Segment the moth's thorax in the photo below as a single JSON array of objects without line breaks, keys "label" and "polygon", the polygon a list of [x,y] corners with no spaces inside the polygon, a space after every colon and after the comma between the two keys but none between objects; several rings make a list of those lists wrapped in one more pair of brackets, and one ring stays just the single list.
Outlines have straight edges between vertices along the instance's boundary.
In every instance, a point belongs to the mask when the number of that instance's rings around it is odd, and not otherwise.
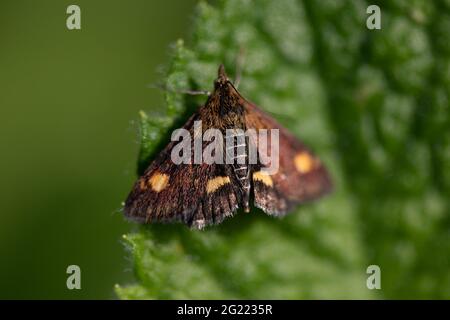
[{"label": "moth's thorax", "polygon": [[208,113],[210,118],[216,119],[215,123],[219,128],[230,127],[240,127],[244,121],[243,117],[244,115],[244,101],[240,95],[229,81],[225,83],[217,86],[208,99],[204,107],[206,113]]}]

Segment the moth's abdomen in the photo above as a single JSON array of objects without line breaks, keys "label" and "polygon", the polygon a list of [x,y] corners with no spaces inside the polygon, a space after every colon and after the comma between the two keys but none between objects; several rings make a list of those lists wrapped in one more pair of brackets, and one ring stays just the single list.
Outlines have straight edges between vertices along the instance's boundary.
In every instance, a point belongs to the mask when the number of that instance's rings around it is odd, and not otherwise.
[{"label": "moth's abdomen", "polygon": [[227,158],[227,163],[232,166],[235,179],[237,180],[241,195],[241,207],[243,207],[245,211],[249,211],[250,183],[250,168],[248,152],[248,138],[242,130],[232,130],[227,135],[227,140],[225,145]]}]

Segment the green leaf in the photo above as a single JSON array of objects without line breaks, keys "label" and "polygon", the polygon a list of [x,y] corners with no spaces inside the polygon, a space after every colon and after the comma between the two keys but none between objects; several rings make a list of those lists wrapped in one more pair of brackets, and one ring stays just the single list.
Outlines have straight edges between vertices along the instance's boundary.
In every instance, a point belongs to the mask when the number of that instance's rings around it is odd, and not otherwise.
[{"label": "green leaf", "polygon": [[[140,227],[138,231],[124,237],[132,254],[137,283],[129,286],[116,286],[116,293],[123,299],[269,298],[273,299],[336,298],[448,298],[450,294],[450,222],[449,207],[450,173],[449,87],[450,53],[449,8],[446,2],[415,1],[406,3],[389,1],[382,8],[382,30],[369,31],[365,27],[366,1],[292,1],[230,1],[220,1],[214,6],[201,2],[197,7],[192,40],[188,49],[180,39],[174,47],[172,62],[167,71],[166,86],[172,89],[211,89],[219,64],[223,62],[232,77],[240,49],[244,49],[245,60],[240,90],[243,95],[269,112],[312,147],[329,167],[335,182],[335,193],[315,203],[302,206],[283,219],[274,219],[255,209],[250,213],[241,212],[217,226],[201,231],[191,230],[182,225],[152,225]],[[186,96],[168,91],[166,95],[166,116],[141,114],[142,145],[139,160],[139,172],[143,171],[157,152],[168,142],[171,130],[183,124],[194,110],[204,102],[204,98]],[[382,289],[373,291],[366,288],[366,268],[372,264],[380,265],[382,275]]]}]

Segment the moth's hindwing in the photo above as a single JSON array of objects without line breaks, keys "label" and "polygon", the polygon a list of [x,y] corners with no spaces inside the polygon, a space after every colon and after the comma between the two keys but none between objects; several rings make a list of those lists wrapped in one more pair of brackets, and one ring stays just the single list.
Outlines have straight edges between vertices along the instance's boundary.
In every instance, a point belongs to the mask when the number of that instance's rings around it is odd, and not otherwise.
[{"label": "moth's hindwing", "polygon": [[[276,215],[282,215],[289,211],[293,205],[315,199],[331,191],[332,185],[330,177],[326,169],[320,160],[302,143],[272,118],[252,103],[247,102],[245,105],[246,112],[245,113],[246,124],[248,128],[261,129],[279,129],[279,164],[278,171],[269,175],[264,174],[260,169],[264,167],[260,163],[253,172],[252,177],[254,201],[255,206],[263,209],[266,213]],[[270,150],[271,139],[269,134],[267,149]],[[250,142],[257,145],[257,141],[254,139]]]}]

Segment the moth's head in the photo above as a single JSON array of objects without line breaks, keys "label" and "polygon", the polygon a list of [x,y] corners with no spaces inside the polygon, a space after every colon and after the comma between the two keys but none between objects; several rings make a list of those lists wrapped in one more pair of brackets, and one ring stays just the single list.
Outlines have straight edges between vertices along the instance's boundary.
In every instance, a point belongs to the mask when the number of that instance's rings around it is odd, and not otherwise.
[{"label": "moth's head", "polygon": [[227,75],[223,64],[222,63],[219,67],[218,72],[218,76],[214,83],[214,85],[215,89],[222,88],[229,84],[229,80]]}]

